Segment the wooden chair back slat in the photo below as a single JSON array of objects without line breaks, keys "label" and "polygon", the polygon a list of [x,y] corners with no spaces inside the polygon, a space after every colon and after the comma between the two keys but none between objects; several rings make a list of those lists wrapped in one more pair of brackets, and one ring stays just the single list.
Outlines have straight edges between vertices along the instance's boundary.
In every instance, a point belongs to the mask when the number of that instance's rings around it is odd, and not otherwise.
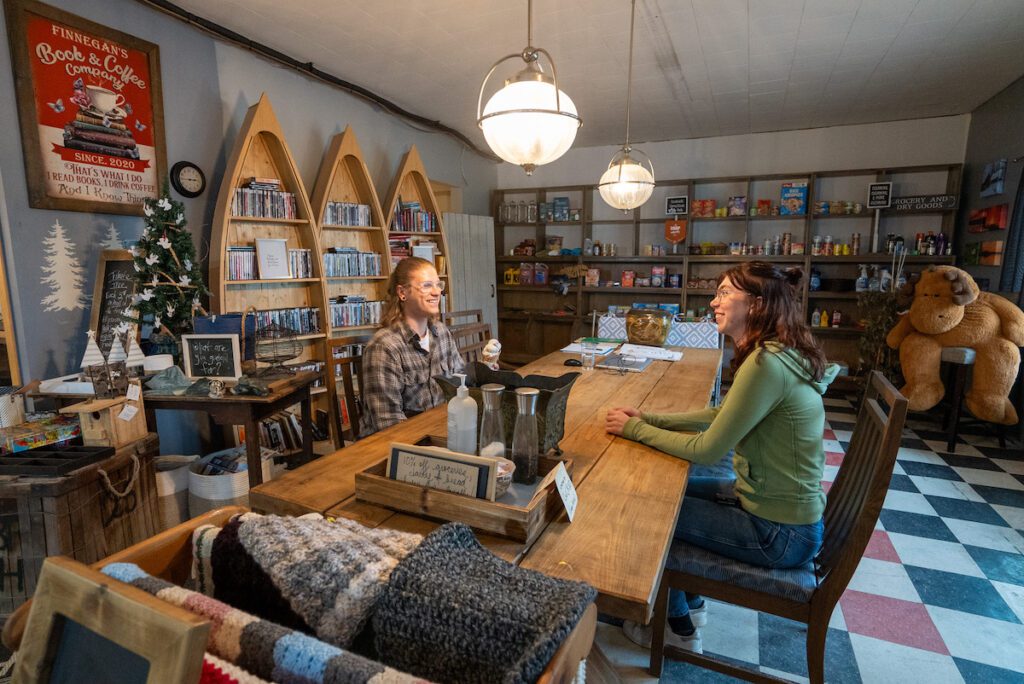
[{"label": "wooden chair back slat", "polygon": [[450,329],[463,360],[468,364],[474,361],[482,361],[483,349],[492,336],[489,324],[485,323],[470,323],[451,327]]},{"label": "wooden chair back slat", "polygon": [[473,310],[465,310],[461,311],[447,312],[442,315],[442,322],[449,328],[467,324],[483,322],[483,312],[478,308]]},{"label": "wooden chair back slat", "polygon": [[[362,404],[359,397],[361,372],[361,355],[335,358],[335,349],[348,346],[361,340],[345,339],[330,340],[328,353],[329,375],[329,389],[334,400],[333,421],[335,437],[335,445],[339,448],[344,447],[344,440],[355,441],[360,438],[360,425],[362,417]],[[348,417],[347,429],[343,419],[342,410],[343,403]],[[341,384],[341,392],[337,391],[339,380]]]},{"label": "wooden chair back slat", "polygon": [[819,576],[826,578],[835,573],[834,580],[845,586],[864,552],[878,518],[888,488],[898,452],[907,410],[907,400],[876,370],[871,374],[851,440],[851,444],[829,496],[825,516],[825,536],[821,550],[816,560]]}]

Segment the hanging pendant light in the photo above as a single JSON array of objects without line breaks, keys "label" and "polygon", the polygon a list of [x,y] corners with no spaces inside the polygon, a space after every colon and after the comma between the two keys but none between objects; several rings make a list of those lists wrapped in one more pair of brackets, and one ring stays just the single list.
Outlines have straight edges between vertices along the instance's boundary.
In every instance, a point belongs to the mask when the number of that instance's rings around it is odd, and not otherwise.
[{"label": "hanging pendant light", "polygon": [[641,151],[632,149],[629,142],[630,106],[635,10],[635,0],[632,0],[627,87],[626,118],[626,131],[624,144],[610,162],[607,169],[601,176],[598,187],[601,196],[606,203],[625,212],[640,206],[649,199],[655,186],[653,165],[649,157]]},{"label": "hanging pendant light", "polygon": [[[528,0],[528,29],[527,46],[518,54],[507,55],[493,65],[482,83],[478,100],[477,121],[490,148],[503,160],[522,166],[528,175],[532,175],[534,168],[558,159],[570,148],[582,122],[571,99],[559,89],[554,62],[546,50],[532,46],[532,0]],[[524,69],[505,81],[504,87],[493,95],[482,108],[483,94],[488,81],[497,68],[506,60],[520,58],[527,64]],[[539,60],[541,53],[546,57],[551,71],[550,76],[544,72]]]}]

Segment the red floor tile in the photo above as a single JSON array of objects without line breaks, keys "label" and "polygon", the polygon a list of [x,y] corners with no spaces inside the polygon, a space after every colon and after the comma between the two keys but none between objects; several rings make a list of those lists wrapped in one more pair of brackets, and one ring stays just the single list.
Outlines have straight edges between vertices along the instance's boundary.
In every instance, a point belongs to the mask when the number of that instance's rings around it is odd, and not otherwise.
[{"label": "red floor tile", "polygon": [[833,483],[828,481],[821,481],[821,485],[823,490],[826,494],[828,493]]},{"label": "red floor tile", "polygon": [[841,597],[840,602],[848,631],[881,640],[930,651],[945,655],[949,653],[924,604],[850,590]]},{"label": "red floor tile", "polygon": [[839,466],[843,462],[844,454],[840,452],[835,452],[825,451],[826,460],[826,464],[833,466]]},{"label": "red floor tile", "polygon": [[834,440],[836,439],[834,431],[830,429],[824,429],[823,439],[828,440]]},{"label": "red floor tile", "polygon": [[898,563],[902,562],[890,540],[886,532],[882,530],[874,530],[863,555],[869,558]]}]

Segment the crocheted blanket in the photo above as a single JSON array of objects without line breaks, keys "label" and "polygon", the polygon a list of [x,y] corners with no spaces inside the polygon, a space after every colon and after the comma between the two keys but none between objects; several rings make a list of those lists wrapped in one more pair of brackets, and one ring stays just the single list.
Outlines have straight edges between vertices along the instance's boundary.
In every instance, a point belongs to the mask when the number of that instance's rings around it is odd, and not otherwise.
[{"label": "crocheted blanket", "polygon": [[551,578],[538,572],[520,568],[498,558],[479,544],[469,526],[451,522],[434,531],[392,571],[389,582],[379,598],[372,619],[377,655],[387,665],[437,681],[452,682],[534,682],[597,594],[588,584]]},{"label": "crocheted blanket", "polygon": [[311,634],[342,648],[349,648],[368,620],[374,604],[396,565],[423,541],[420,535],[370,528],[344,518],[331,522],[316,513],[296,518],[248,513],[231,520],[223,529],[199,528],[193,534],[196,577],[199,590],[231,605],[282,625]]},{"label": "crocheted blanket", "polygon": [[[253,682],[257,680],[243,678],[245,674],[277,682],[301,682],[305,684],[419,684],[425,681],[311,637],[233,608],[215,599],[180,587],[150,575],[132,563],[112,563],[101,570],[109,576],[137,587],[159,598],[210,620],[211,630],[207,648],[213,655],[241,668],[242,672],[220,670],[231,678],[209,681],[228,681]],[[213,668],[204,664],[204,676],[213,677]]]}]

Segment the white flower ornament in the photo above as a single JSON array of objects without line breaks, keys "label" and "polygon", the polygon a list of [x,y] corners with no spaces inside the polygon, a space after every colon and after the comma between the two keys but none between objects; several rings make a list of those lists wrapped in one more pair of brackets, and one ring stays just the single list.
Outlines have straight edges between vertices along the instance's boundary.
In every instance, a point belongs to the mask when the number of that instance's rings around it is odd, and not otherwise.
[{"label": "white flower ornament", "polygon": [[159,260],[159,256],[155,254],[149,254],[145,260],[148,265],[153,265]]},{"label": "white flower ornament", "polygon": [[152,217],[154,213],[152,206],[148,203],[146,203],[144,207],[144,213],[146,217]]},{"label": "white flower ornament", "polygon": [[182,286],[187,286],[189,285],[191,281],[190,277],[186,275],[182,275],[179,282]]},{"label": "white flower ornament", "polygon": [[161,209],[165,211],[169,211],[172,206],[168,198],[162,198],[157,202],[157,206]]},{"label": "white flower ornament", "polygon": [[154,295],[153,290],[147,287],[141,295],[140,294],[140,299],[148,302]]},{"label": "white flower ornament", "polygon": [[157,242],[158,245],[165,249],[169,249],[171,245],[170,241],[166,236],[162,236]]}]

